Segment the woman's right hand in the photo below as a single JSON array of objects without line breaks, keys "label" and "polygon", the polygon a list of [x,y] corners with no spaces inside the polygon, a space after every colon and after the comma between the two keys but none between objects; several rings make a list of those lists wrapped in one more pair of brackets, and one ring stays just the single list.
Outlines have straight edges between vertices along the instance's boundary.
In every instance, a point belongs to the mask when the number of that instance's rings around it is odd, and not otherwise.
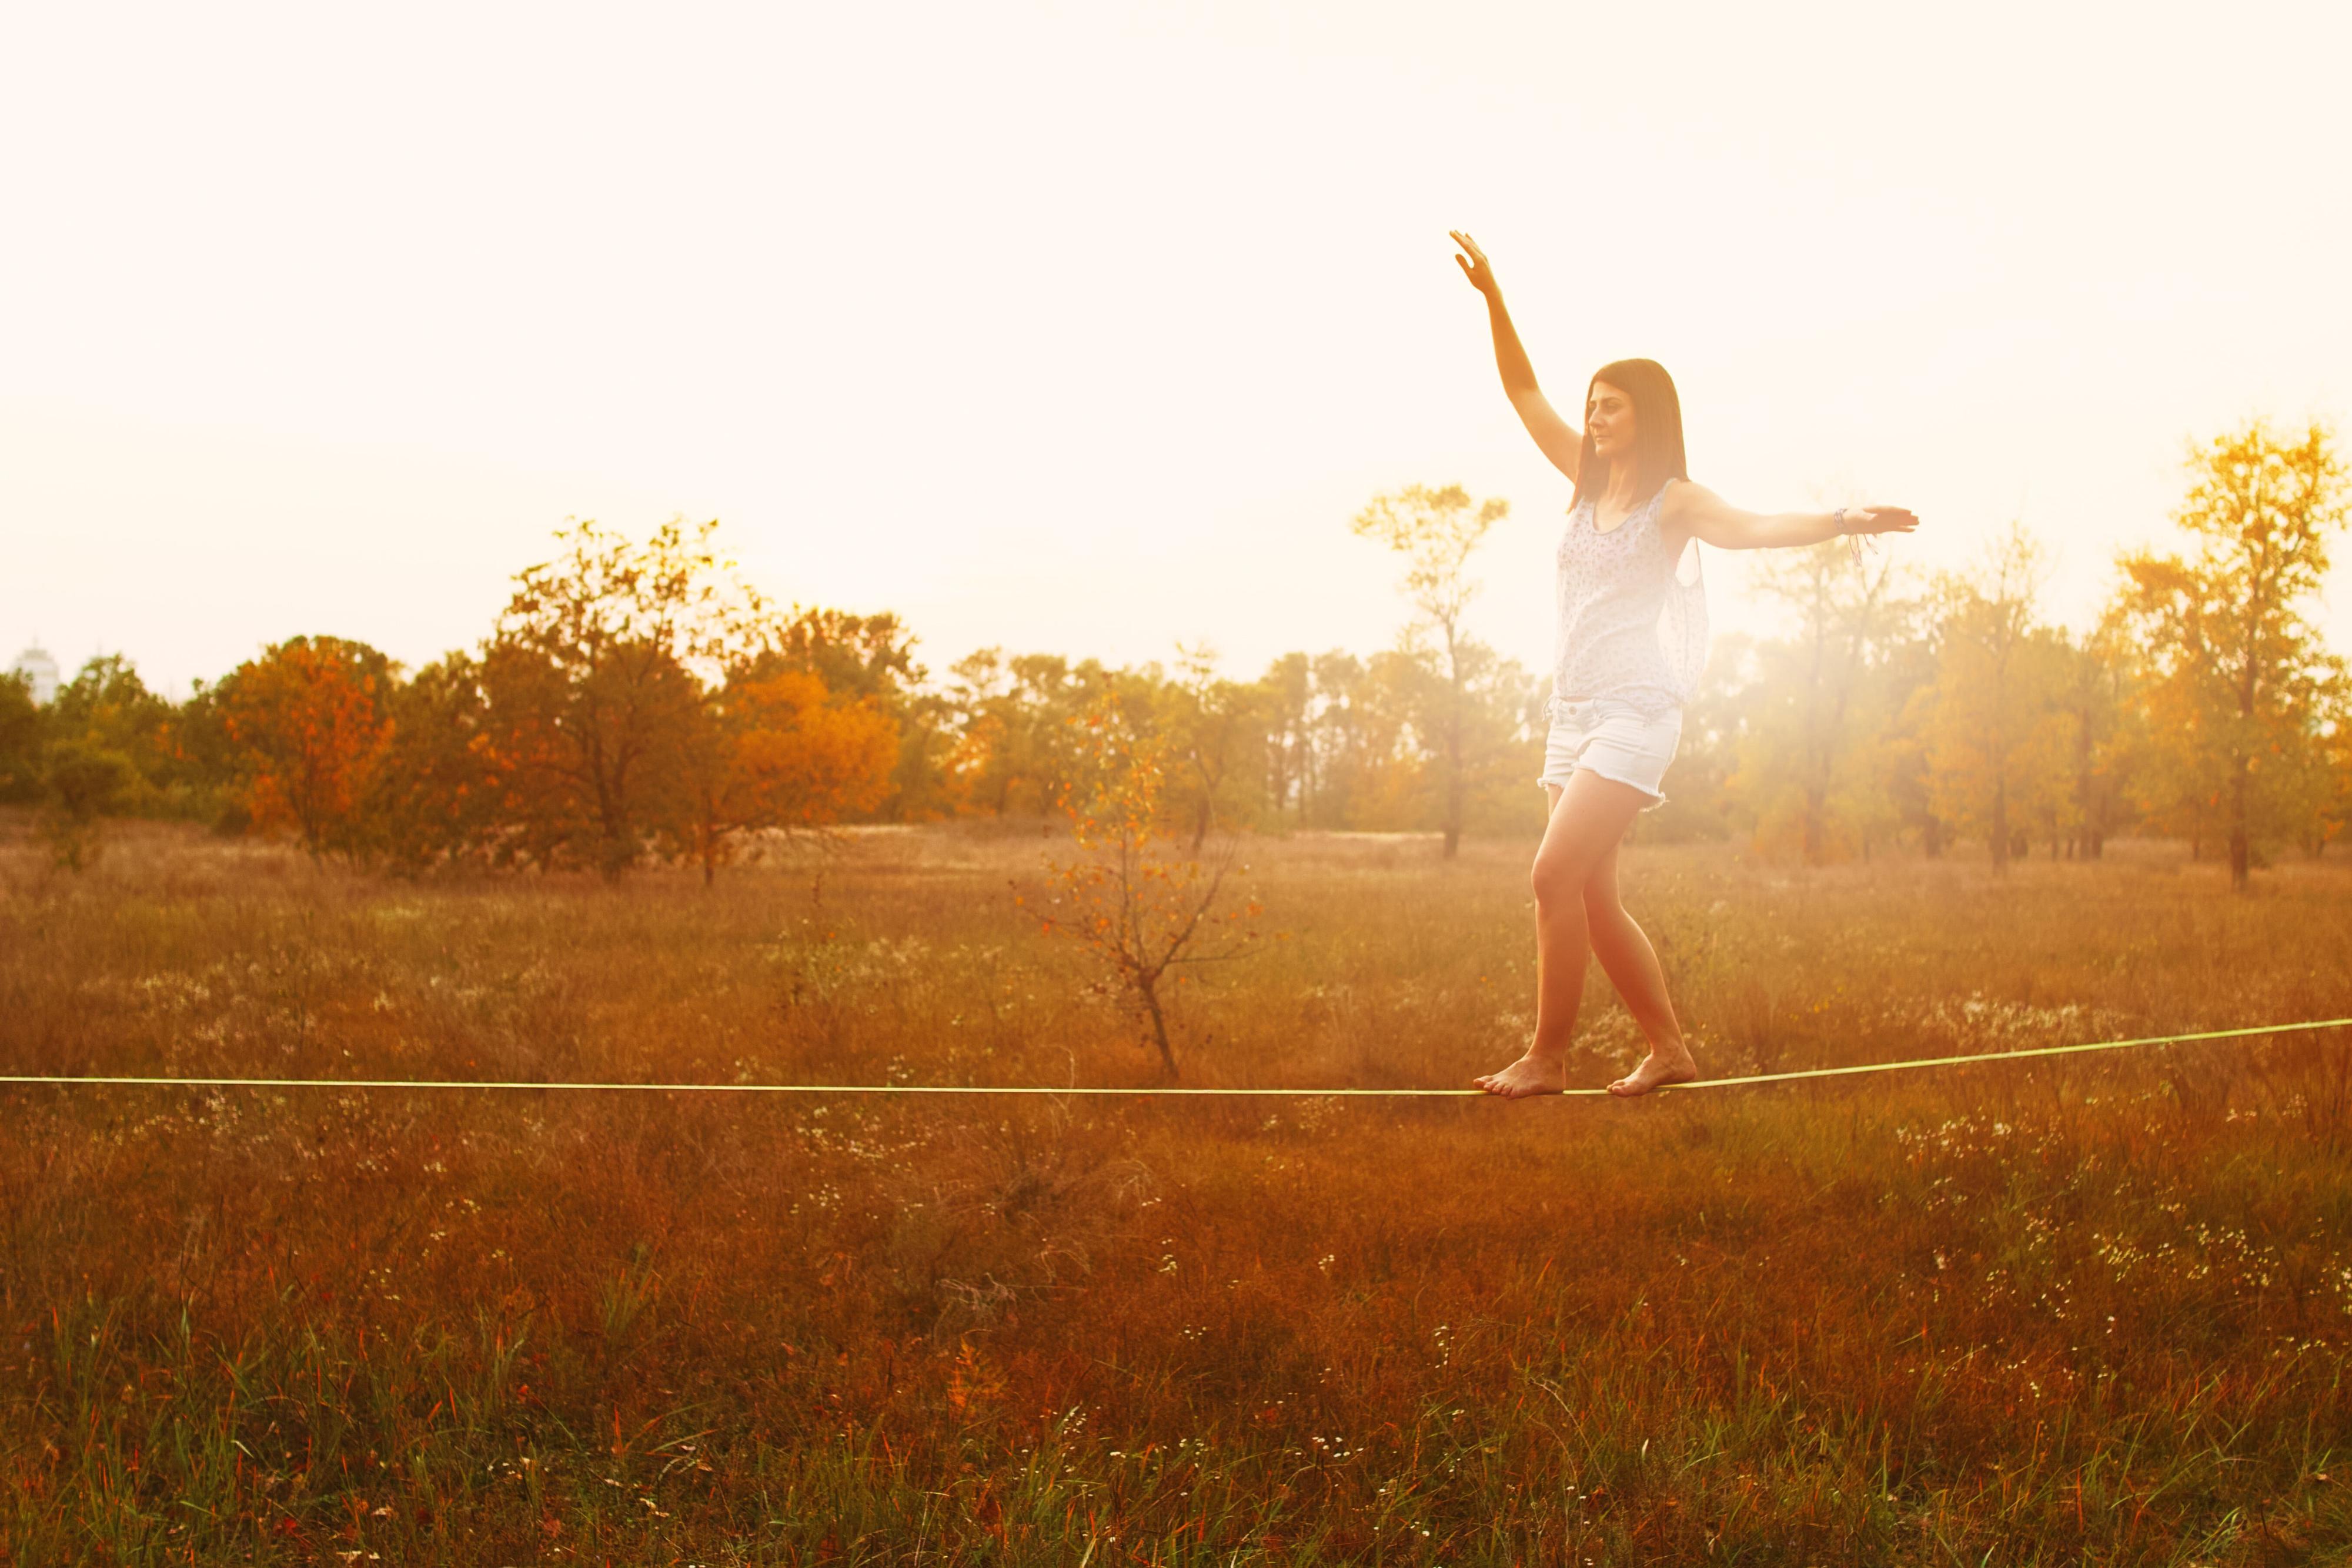
[{"label": "woman's right hand", "polygon": [[1482,249],[1463,231],[1449,231],[1450,236],[1467,256],[1456,254],[1455,259],[1475,288],[1491,300],[1496,297],[1497,286],[1490,265]]}]

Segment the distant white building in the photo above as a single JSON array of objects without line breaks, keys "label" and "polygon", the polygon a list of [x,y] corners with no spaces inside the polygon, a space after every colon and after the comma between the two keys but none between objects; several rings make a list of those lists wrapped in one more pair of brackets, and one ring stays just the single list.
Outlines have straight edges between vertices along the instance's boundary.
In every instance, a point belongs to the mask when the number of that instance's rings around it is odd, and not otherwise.
[{"label": "distant white building", "polygon": [[32,696],[36,704],[45,706],[54,699],[60,683],[59,667],[54,658],[36,643],[23,651],[10,667],[12,674],[26,677],[30,685]]}]

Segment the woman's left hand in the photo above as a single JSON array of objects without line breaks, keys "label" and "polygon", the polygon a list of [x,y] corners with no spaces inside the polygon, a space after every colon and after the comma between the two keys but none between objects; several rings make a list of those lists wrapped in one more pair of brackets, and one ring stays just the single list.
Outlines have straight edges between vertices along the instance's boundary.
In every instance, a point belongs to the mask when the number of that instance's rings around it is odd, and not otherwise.
[{"label": "woman's left hand", "polygon": [[1918,527],[1918,517],[1907,508],[1881,506],[1845,508],[1843,531],[1850,535],[1878,534],[1895,532],[1910,533]]}]

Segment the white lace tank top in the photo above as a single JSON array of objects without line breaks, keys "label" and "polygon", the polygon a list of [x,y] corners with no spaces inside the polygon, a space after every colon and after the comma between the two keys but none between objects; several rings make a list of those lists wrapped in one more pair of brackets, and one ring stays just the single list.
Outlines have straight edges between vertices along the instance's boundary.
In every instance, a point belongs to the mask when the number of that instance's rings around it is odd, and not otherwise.
[{"label": "white lace tank top", "polygon": [[1697,540],[1686,541],[1678,559],[1668,559],[1661,535],[1659,516],[1669,480],[1652,499],[1605,533],[1596,528],[1592,498],[1573,507],[1557,556],[1557,623],[1553,704],[1606,696],[1628,700],[1647,712],[1661,713],[1689,700],[1704,666],[1709,635]]}]

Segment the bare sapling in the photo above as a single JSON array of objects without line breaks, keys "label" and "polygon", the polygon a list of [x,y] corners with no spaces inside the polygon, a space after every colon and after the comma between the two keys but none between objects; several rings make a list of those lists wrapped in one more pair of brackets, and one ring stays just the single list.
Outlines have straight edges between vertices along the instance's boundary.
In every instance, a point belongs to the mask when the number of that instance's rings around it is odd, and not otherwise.
[{"label": "bare sapling", "polygon": [[1020,893],[1015,903],[1037,919],[1044,932],[1070,939],[1089,958],[1097,987],[1148,1027],[1147,1045],[1156,1050],[1167,1078],[1180,1075],[1169,1025],[1169,1004],[1183,970],[1239,958],[1255,948],[1261,904],[1254,898],[1225,898],[1227,880],[1235,868],[1239,839],[1227,832],[1205,857],[1190,852],[1161,819],[1161,746],[1131,720],[1115,695],[1107,695],[1070,722],[1081,730],[1081,766],[1056,802],[1070,821],[1076,856],[1067,861],[1046,857],[1047,886],[1042,897]]}]

